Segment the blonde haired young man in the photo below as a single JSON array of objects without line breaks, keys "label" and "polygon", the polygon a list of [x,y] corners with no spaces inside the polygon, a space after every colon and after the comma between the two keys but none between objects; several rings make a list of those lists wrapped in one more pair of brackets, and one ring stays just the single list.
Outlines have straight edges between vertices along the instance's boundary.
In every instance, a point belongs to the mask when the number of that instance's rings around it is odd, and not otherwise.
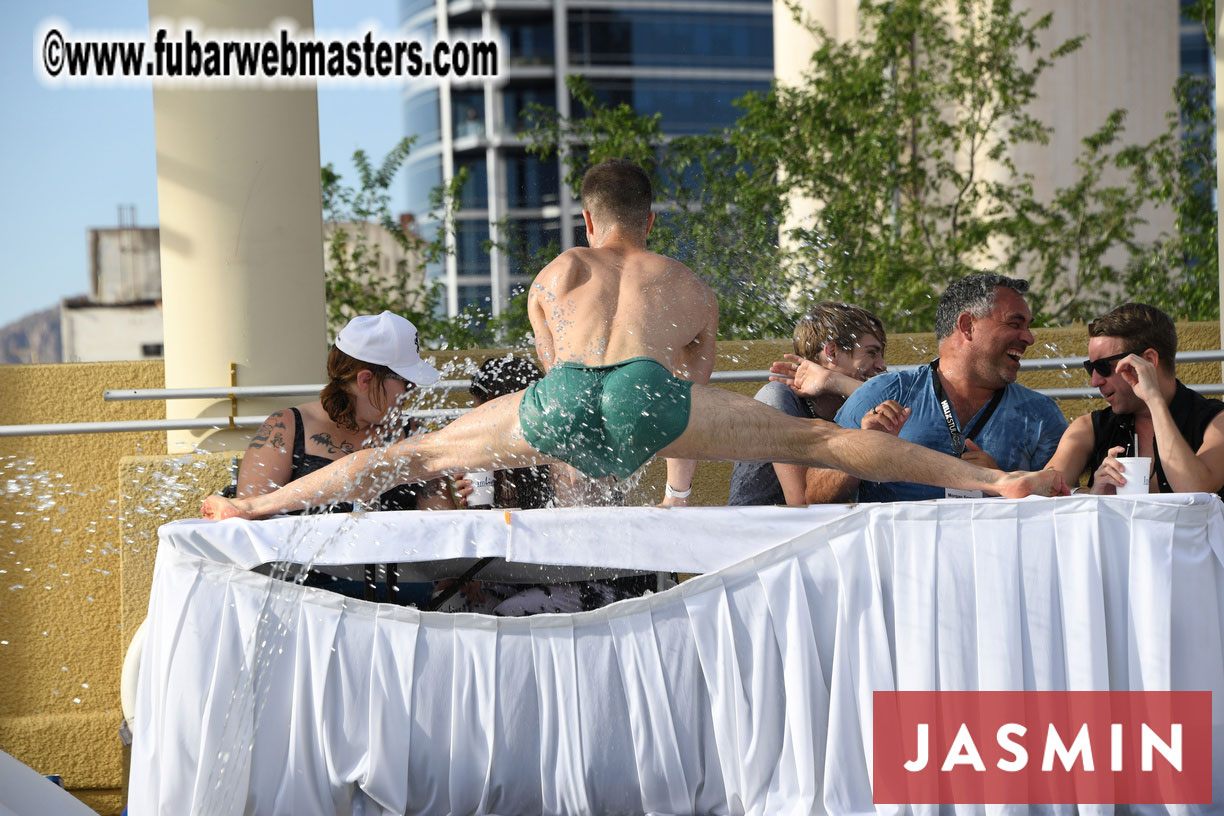
[{"label": "blonde haired young man", "polygon": [[[776,364],[793,370],[808,381],[815,382],[819,392],[816,396],[805,396],[775,378],[760,389],[754,398],[790,416],[831,421],[847,398],[864,381],[886,370],[884,355],[887,338],[881,321],[867,310],[840,302],[827,301],[816,304],[797,324],[793,334],[794,355],[785,355],[790,362]],[[808,466],[779,462],[740,462],[735,465],[730,482],[729,505],[801,505],[806,503],[805,494]]]}]

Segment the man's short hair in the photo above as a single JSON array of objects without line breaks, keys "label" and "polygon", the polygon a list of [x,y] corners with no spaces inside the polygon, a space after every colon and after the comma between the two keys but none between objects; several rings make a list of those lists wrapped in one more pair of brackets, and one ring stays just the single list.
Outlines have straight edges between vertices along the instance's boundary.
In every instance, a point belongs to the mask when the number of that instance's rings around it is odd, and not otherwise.
[{"label": "man's short hair", "polygon": [[820,352],[827,343],[833,343],[842,350],[851,351],[861,338],[870,335],[879,340],[882,347],[886,345],[886,335],[880,319],[865,309],[840,302],[827,301],[816,304],[797,324],[793,336],[795,354],[809,360],[818,361]]},{"label": "man's short hair", "polygon": [[650,212],[653,194],[649,177],[637,164],[624,159],[609,159],[589,169],[584,176],[581,188],[582,209],[590,211],[595,222],[615,221],[623,227],[632,230],[645,229]]},{"label": "man's short hair", "polygon": [[1171,318],[1160,309],[1146,304],[1132,302],[1121,305],[1105,315],[1095,319],[1088,324],[1089,337],[1109,336],[1121,339],[1125,350],[1135,353],[1141,353],[1149,348],[1154,349],[1159,357],[1159,363],[1171,375],[1175,370],[1175,359],[1178,343],[1176,328]]},{"label": "man's short hair", "polygon": [[1007,287],[1022,296],[1029,290],[1029,281],[992,273],[975,273],[951,284],[942,295],[936,310],[936,340],[941,341],[955,332],[958,315],[967,312],[977,318],[985,317],[995,308],[998,287]]}]

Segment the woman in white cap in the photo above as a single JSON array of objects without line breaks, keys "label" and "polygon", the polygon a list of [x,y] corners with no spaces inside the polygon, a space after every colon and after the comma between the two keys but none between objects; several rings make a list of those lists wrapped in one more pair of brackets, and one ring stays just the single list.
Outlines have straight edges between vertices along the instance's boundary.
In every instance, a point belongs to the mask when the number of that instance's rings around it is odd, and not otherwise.
[{"label": "woman in white cap", "polygon": [[[381,315],[362,315],[354,318],[339,332],[327,358],[328,381],[317,400],[275,412],[266,420],[251,441],[240,465],[236,495],[241,498],[268,493],[357,450],[389,444],[401,438],[405,432],[398,407],[411,387],[436,383],[440,373],[420,359],[417,332],[411,321],[385,310]],[[380,495],[378,510],[454,509],[449,493],[440,480],[423,485],[399,485]],[[319,509],[325,512],[347,512],[353,509],[347,502]]]}]

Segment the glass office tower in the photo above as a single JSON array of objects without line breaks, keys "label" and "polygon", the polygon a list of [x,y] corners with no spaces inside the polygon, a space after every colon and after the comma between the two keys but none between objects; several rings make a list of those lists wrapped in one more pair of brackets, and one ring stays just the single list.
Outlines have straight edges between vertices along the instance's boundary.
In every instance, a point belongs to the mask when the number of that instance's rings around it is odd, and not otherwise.
[{"label": "glass office tower", "polygon": [[406,93],[406,132],[417,139],[406,169],[410,209],[429,231],[430,190],[465,167],[469,177],[461,192],[456,229],[456,253],[428,273],[446,282],[448,314],[454,314],[473,302],[497,315],[513,293],[536,274],[517,254],[485,249],[486,242],[505,243],[504,223],[531,249],[554,242],[563,249],[585,242],[580,208],[563,190],[560,160],[543,160],[528,154],[522,133],[524,113],[532,102],[555,108],[566,116],[579,116],[565,86],[566,75],[581,74],[603,103],[627,103],[642,114],[661,112],[663,127],[670,134],[699,132],[734,121],[732,101],[750,90],[767,90],[773,75],[772,3],[768,0],[730,2],[677,0],[623,0],[617,3],[570,0],[404,0],[403,11],[408,35],[430,43],[438,39],[485,39],[499,42],[499,76],[494,80],[410,85]]}]

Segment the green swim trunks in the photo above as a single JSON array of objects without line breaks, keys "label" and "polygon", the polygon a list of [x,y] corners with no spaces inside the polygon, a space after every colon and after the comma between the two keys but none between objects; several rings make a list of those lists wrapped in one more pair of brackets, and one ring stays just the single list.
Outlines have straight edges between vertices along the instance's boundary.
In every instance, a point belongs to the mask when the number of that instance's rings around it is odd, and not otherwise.
[{"label": "green swim trunks", "polygon": [[662,364],[650,357],[635,357],[613,364],[592,367],[566,361],[555,366],[544,378],[528,387],[522,398],[519,417],[526,441],[539,452],[571,465],[593,479],[608,476],[628,477],[652,456],[680,436],[689,423],[691,382],[673,376]]}]

